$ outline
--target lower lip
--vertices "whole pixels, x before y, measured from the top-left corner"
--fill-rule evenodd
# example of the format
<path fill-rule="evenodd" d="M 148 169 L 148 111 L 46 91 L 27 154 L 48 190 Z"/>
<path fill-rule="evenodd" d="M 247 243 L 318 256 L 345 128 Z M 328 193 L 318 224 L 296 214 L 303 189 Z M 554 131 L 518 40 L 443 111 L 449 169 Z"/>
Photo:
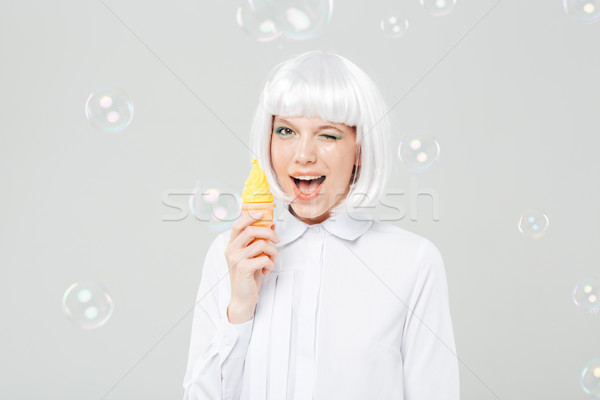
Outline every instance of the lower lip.
<path fill-rule="evenodd" d="M 294 189 L 294 192 L 297 198 L 301 200 L 310 200 L 315 199 L 318 195 L 325 181 L 325 179 L 310 195 L 306 195 L 302 193 L 296 185 L 292 177 L 292 185 Z"/>

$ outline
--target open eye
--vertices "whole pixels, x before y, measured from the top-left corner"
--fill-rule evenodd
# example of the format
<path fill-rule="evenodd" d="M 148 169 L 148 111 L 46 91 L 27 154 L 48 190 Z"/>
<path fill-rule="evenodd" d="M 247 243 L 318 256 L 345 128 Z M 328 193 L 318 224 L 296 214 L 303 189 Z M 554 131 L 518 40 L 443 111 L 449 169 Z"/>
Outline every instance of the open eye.
<path fill-rule="evenodd" d="M 287 136 L 289 133 L 285 132 L 288 131 L 291 133 L 293 132 L 290 128 L 282 127 L 278 128 L 276 130 L 277 133 L 283 136 Z"/>

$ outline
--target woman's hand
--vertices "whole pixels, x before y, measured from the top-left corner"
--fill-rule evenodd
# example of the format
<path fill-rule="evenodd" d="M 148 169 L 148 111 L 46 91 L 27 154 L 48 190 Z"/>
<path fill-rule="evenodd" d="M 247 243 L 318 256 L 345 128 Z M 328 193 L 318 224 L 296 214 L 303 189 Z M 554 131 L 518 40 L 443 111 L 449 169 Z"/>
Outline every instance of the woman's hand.
<path fill-rule="evenodd" d="M 273 269 L 277 251 L 276 247 L 269 242 L 270 240 L 276 243 L 281 241 L 274 231 L 274 224 L 270 228 L 250 225 L 257 220 L 248 215 L 244 215 L 233 223 L 230 239 L 225 251 L 225 255 L 229 270 L 231 285 L 231 297 L 228 309 L 228 318 L 231 323 L 243 323 L 253 318 L 253 314 L 257 303 L 263 275 L 267 274 Z M 262 253 L 269 255 L 256 257 Z M 255 243 L 249 244 L 256 239 Z"/>

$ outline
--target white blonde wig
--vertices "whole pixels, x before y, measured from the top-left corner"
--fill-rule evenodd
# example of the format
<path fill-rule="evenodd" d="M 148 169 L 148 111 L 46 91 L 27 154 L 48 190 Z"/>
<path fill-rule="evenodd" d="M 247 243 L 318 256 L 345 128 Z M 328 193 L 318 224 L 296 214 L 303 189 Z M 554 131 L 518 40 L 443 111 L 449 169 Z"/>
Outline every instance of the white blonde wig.
<path fill-rule="evenodd" d="M 265 173 L 273 196 L 289 205 L 294 199 L 285 194 L 274 172 L 270 152 L 273 116 L 278 115 L 284 117 L 319 117 L 324 121 L 339 123 L 356 128 L 357 156 L 362 164 L 353 171 L 348 196 L 340 202 L 336 209 L 364 207 L 373 207 L 382 197 L 392 169 L 392 150 L 390 144 L 390 125 L 387 106 L 374 81 L 362 70 L 349 60 L 335 53 L 316 50 L 298 55 L 275 66 L 268 76 L 263 88 L 251 128 L 251 145 L 252 157 L 256 157 Z"/>

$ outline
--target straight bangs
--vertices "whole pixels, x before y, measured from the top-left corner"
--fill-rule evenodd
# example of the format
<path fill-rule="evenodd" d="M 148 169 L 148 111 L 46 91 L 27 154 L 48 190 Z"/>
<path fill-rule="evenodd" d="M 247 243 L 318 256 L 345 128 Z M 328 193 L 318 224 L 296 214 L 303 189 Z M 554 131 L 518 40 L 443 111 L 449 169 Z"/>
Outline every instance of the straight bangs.
<path fill-rule="evenodd" d="M 336 123 L 342 123 L 349 126 L 356 126 L 361 119 L 361 109 L 357 97 L 358 87 L 348 70 L 339 58 L 332 56 L 325 56 L 320 58 L 309 58 L 298 60 L 297 64 L 284 65 L 276 72 L 276 76 L 267 81 L 263 95 L 264 107 L 270 114 L 285 117 L 305 117 L 309 118 L 318 117 L 325 121 Z"/>

